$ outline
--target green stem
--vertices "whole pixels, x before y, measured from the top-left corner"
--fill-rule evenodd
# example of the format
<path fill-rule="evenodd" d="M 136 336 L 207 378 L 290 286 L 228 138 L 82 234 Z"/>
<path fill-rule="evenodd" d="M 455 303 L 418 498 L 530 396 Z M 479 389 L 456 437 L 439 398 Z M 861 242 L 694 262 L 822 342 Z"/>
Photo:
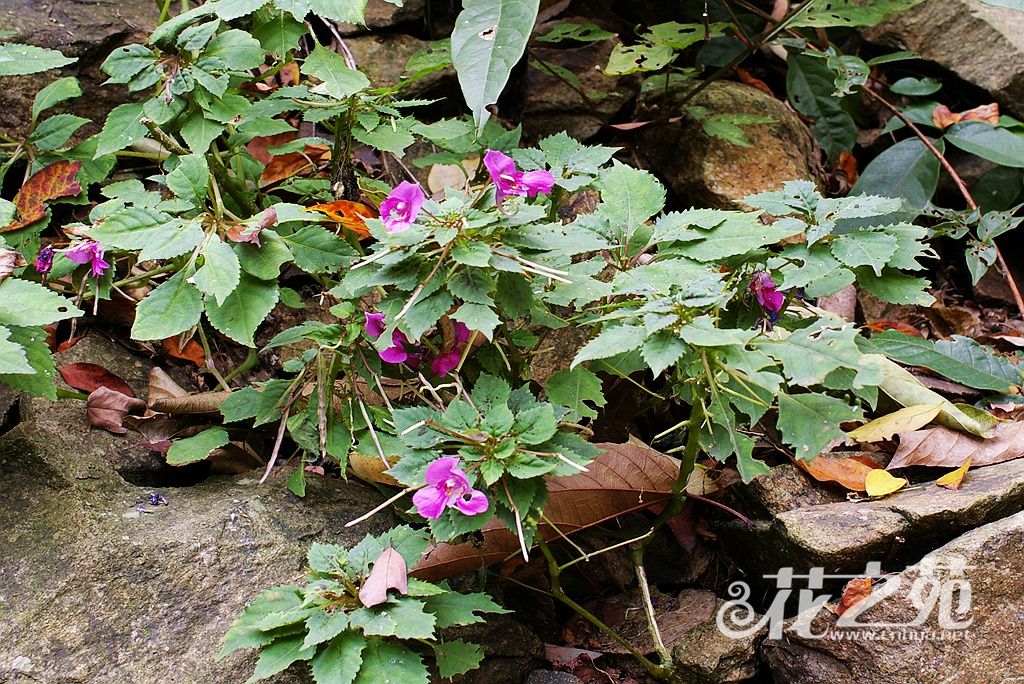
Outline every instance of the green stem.
<path fill-rule="evenodd" d="M 226 384 L 240 374 L 258 365 L 259 361 L 258 354 L 255 348 L 250 348 L 247 356 L 245 360 L 223 378 Z"/>
<path fill-rule="evenodd" d="M 83 393 L 70 391 L 57 388 L 56 393 L 57 398 L 68 399 L 87 400 L 90 395 Z"/>

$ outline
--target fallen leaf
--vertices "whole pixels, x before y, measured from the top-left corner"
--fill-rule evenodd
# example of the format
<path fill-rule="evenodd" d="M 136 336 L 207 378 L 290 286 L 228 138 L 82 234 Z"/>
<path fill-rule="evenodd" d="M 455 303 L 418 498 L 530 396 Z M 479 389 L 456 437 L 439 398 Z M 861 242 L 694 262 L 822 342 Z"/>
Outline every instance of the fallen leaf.
<path fill-rule="evenodd" d="M 348 461 L 348 467 L 361 478 L 374 482 L 391 486 L 401 486 L 399 482 L 386 472 L 388 467 L 378 455 L 366 455 L 354 451 L 349 454 Z M 392 465 L 398 462 L 400 456 L 388 454 L 388 461 Z"/>
<path fill-rule="evenodd" d="M 393 548 L 388 547 L 376 560 L 371 571 L 359 592 L 359 599 L 365 607 L 371 607 L 386 602 L 388 589 L 395 589 L 400 593 L 404 595 L 408 593 L 408 574 L 406 562 L 402 555 Z"/>
<path fill-rule="evenodd" d="M 370 233 L 365 225 L 364 218 L 378 218 L 379 214 L 376 209 L 363 203 L 344 200 L 338 200 L 331 202 L 307 207 L 305 211 L 317 211 L 327 215 L 330 219 L 339 223 L 344 227 L 363 237 L 369 237 Z"/>
<path fill-rule="evenodd" d="M 962 119 L 962 115 L 953 112 L 945 105 L 939 105 L 933 110 L 932 117 L 933 122 L 939 129 L 944 129 L 958 122 Z"/>
<path fill-rule="evenodd" d="M 265 168 L 260 177 L 261 188 L 297 175 L 305 175 L 317 169 L 321 163 L 326 163 L 330 158 L 331 151 L 328 146 L 321 144 L 307 145 L 302 152 L 295 152 L 276 155 Z"/>
<path fill-rule="evenodd" d="M 866 443 L 891 439 L 896 434 L 920 429 L 934 420 L 942 409 L 941 403 L 933 405 L 923 405 L 907 407 L 873 420 L 847 433 L 848 437 L 859 442 Z"/>
<path fill-rule="evenodd" d="M 46 201 L 66 196 L 78 195 L 83 190 L 75 178 L 82 165 L 81 161 L 72 161 L 61 160 L 53 163 L 36 172 L 23 186 L 14 199 L 20 218 L 6 227 L 0 227 L 0 233 L 21 228 L 45 217 Z"/>
<path fill-rule="evenodd" d="M 11 275 L 15 269 L 27 266 L 27 262 L 20 252 L 0 248 L 0 282 Z"/>
<path fill-rule="evenodd" d="M 900 444 L 888 468 L 900 468 L 916 465 L 950 468 L 960 467 L 970 460 L 974 467 L 986 466 L 1015 459 L 1024 455 L 1024 421 L 997 424 L 993 437 L 985 439 L 962 433 L 943 427 L 930 428 L 900 435 Z"/>
<path fill-rule="evenodd" d="M 188 392 L 177 384 L 161 367 L 155 367 L 149 372 L 148 383 L 148 400 L 151 402 L 167 398 L 188 396 Z"/>
<path fill-rule="evenodd" d="M 869 497 L 879 497 L 888 495 L 897 491 L 908 485 L 908 480 L 904 478 L 898 478 L 894 476 L 886 470 L 882 469 L 877 469 L 870 472 L 867 476 L 865 482 L 865 488 L 866 492 Z"/>
<path fill-rule="evenodd" d="M 737 66 L 733 68 L 742 83 L 750 87 L 755 88 L 774 98 L 775 96 L 770 87 L 761 80 L 753 76 L 745 70 Z"/>
<path fill-rule="evenodd" d="M 894 330 L 909 335 L 921 338 L 923 337 L 922 333 L 916 328 L 906 323 L 895 321 L 878 321 L 865 325 L 862 327 L 878 332 L 882 332 L 886 330 Z"/>
<path fill-rule="evenodd" d="M 76 363 L 63 366 L 58 370 L 65 382 L 71 387 L 87 392 L 93 392 L 101 386 L 128 396 L 134 398 L 135 394 L 125 381 L 102 366 L 90 363 Z"/>
<path fill-rule="evenodd" d="M 841 152 L 839 160 L 839 166 L 842 171 L 846 175 L 848 184 L 852 187 L 856 184 L 859 179 L 859 174 L 857 160 L 853 155 L 848 152 Z"/>
<path fill-rule="evenodd" d="M 597 444 L 603 450 L 588 467 L 588 471 L 564 477 L 548 478 L 549 500 L 544 512 L 549 523 L 539 525 L 539 533 L 547 540 L 581 530 L 626 513 L 645 509 L 671 499 L 673 486 L 679 469 L 679 462 L 645 445 L 633 443 L 619 444 Z M 411 571 L 412 576 L 428 581 L 437 581 L 487 566 L 519 553 L 519 540 L 495 517 L 482 529 L 483 543 L 469 542 L 457 545 L 442 543 L 431 549 L 420 559 Z"/>
<path fill-rule="evenodd" d="M 836 482 L 848 489 L 855 491 L 862 492 L 866 490 L 866 477 L 874 470 L 882 467 L 865 457 L 838 457 L 818 456 L 808 463 L 798 459 L 794 460 L 795 464 L 804 470 L 819 482 Z"/>
<path fill-rule="evenodd" d="M 994 125 L 999 123 L 1000 116 L 998 103 L 993 102 L 989 104 L 979 106 L 965 111 L 961 113 L 961 121 L 975 120 L 984 121 Z"/>
<path fill-rule="evenodd" d="M 176 336 L 162 340 L 162 349 L 169 355 L 184 360 L 190 361 L 198 367 L 203 367 L 206 361 L 205 354 L 200 344 L 193 339 L 189 339 L 182 348 L 179 344 L 179 338 Z"/>
<path fill-rule="evenodd" d="M 871 594 L 872 578 L 856 578 L 846 583 L 839 604 L 826 604 L 827 609 L 841 617 L 849 613 L 852 618 L 861 610 Z"/>
<path fill-rule="evenodd" d="M 102 428 L 116 434 L 123 434 L 127 432 L 126 428 L 122 427 L 122 421 L 131 411 L 141 411 L 145 409 L 146 405 L 144 401 L 124 394 L 104 386 L 100 386 L 89 394 L 87 402 L 87 418 L 90 425 Z"/>
<path fill-rule="evenodd" d="M 968 458 L 964 465 L 939 478 L 936 482 L 936 486 L 944 487 L 953 490 L 959 490 L 962 484 L 964 478 L 971 464 L 971 458 Z"/>

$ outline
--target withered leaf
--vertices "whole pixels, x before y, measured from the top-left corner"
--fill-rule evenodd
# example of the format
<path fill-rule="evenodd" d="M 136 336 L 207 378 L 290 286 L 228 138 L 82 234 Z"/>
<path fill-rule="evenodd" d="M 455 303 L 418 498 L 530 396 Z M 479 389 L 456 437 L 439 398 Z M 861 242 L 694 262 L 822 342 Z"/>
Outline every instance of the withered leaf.
<path fill-rule="evenodd" d="M 400 593 L 404 595 L 408 593 L 408 574 L 406 562 L 400 553 L 389 546 L 376 560 L 371 571 L 359 592 L 359 598 L 365 607 L 371 607 L 386 602 L 388 589 L 395 589 Z"/>
<path fill-rule="evenodd" d="M 993 437 L 985 439 L 942 427 L 933 428 L 900 434 L 900 446 L 888 467 L 890 469 L 919 465 L 949 468 L 958 468 L 970 459 L 974 467 L 990 465 L 1018 458 L 1024 455 L 1024 422 L 997 423 Z"/>
<path fill-rule="evenodd" d="M 15 269 L 27 266 L 27 262 L 20 252 L 0 248 L 0 282 L 11 275 Z"/>
<path fill-rule="evenodd" d="M 969 457 L 964 465 L 949 473 L 941 477 L 936 481 L 936 485 L 953 490 L 959 490 L 963 482 L 963 480 L 971 464 L 971 460 Z"/>
<path fill-rule="evenodd" d="M 884 469 L 877 469 L 871 471 L 867 476 L 865 480 L 865 489 L 868 496 L 873 497 L 880 497 L 889 495 L 907 486 L 909 481 L 904 478 L 897 478 Z"/>
<path fill-rule="evenodd" d="M 13 200 L 18 212 L 19 218 L 6 227 L 0 227 L 0 233 L 24 227 L 41 219 L 45 216 L 46 207 L 45 202 L 49 200 L 81 193 L 82 189 L 75 177 L 82 166 L 82 162 L 61 160 L 53 163 L 36 172 L 22 187 Z"/>
<path fill-rule="evenodd" d="M 145 409 L 146 405 L 144 401 L 121 393 L 101 385 L 90 394 L 87 401 L 87 419 L 91 425 L 105 429 L 116 434 L 123 434 L 127 432 L 126 428 L 122 427 L 122 421 L 131 411 L 141 411 Z"/>
<path fill-rule="evenodd" d="M 841 617 L 849 613 L 849 617 L 854 617 L 871 595 L 872 583 L 872 578 L 855 578 L 845 585 L 839 604 L 826 604 L 827 609 Z"/>
<path fill-rule="evenodd" d="M 866 478 L 869 473 L 882 467 L 866 457 L 838 457 L 818 456 L 809 463 L 796 459 L 794 463 L 820 482 L 836 482 L 850 490 L 862 492 L 866 490 Z"/>
<path fill-rule="evenodd" d="M 65 382 L 71 387 L 87 392 L 92 392 L 100 387 L 105 387 L 130 397 L 136 396 L 128 384 L 122 379 L 101 365 L 90 363 L 76 363 L 63 366 L 58 370 Z"/>

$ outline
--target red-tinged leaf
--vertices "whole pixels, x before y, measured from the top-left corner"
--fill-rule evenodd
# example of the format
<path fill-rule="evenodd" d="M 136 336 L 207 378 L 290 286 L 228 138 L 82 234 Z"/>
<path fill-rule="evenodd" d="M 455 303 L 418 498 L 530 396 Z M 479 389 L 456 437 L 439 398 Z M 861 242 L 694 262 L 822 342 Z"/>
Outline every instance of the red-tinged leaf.
<path fill-rule="evenodd" d="M 679 462 L 645 445 L 628 443 L 596 445 L 604 450 L 588 467 L 588 472 L 557 478 L 548 478 L 549 500 L 544 514 L 548 521 L 539 526 L 539 532 L 547 541 L 560 535 L 551 525 L 555 525 L 562 534 L 569 534 L 601 523 L 623 514 L 648 508 L 671 499 L 673 485 L 678 474 Z M 492 519 L 482 530 L 483 544 L 470 542 L 458 545 L 443 543 L 429 550 L 412 569 L 411 574 L 420 579 L 434 582 L 496 563 L 519 552 L 519 540 L 498 519 Z"/>
<path fill-rule="evenodd" d="M 962 115 L 953 112 L 945 105 L 939 105 L 933 110 L 932 119 L 935 126 L 941 129 L 945 129 L 958 122 L 962 119 Z"/>
<path fill-rule="evenodd" d="M 839 161 L 839 166 L 847 178 L 847 181 L 851 187 L 855 185 L 859 179 L 859 175 L 857 159 L 850 153 L 845 151 L 840 154 Z"/>
<path fill-rule="evenodd" d="M 66 351 L 71 348 L 86 336 L 84 335 L 78 335 L 80 336 L 75 336 L 57 344 L 55 351 L 58 353 Z M 48 336 L 47 342 L 49 343 L 50 338 Z"/>
<path fill-rule="evenodd" d="M 317 211 L 326 214 L 330 219 L 339 223 L 344 227 L 363 237 L 369 237 L 370 233 L 365 225 L 364 218 L 379 218 L 379 212 L 372 207 L 362 203 L 345 200 L 338 200 L 331 202 L 307 207 L 305 211 Z"/>
<path fill-rule="evenodd" d="M 83 164 L 79 161 L 70 161 L 62 160 L 49 165 L 34 174 L 24 185 L 15 197 L 14 202 L 18 211 L 19 219 L 5 227 L 0 227 L 0 233 L 21 228 L 41 219 L 45 216 L 45 201 L 81 193 L 82 189 L 75 177 Z"/>
<path fill-rule="evenodd" d="M 944 427 L 939 427 L 900 434 L 900 444 L 888 468 L 893 469 L 919 465 L 948 468 L 959 468 L 969 460 L 974 467 L 996 464 L 1024 456 L 1024 422 L 998 423 L 994 429 L 994 435 L 987 439 L 981 438 Z"/>
<path fill-rule="evenodd" d="M 172 337 L 162 341 L 161 345 L 165 353 L 173 357 L 193 362 L 197 367 L 204 367 L 206 360 L 205 354 L 200 344 L 193 339 L 189 339 L 183 347 L 179 343 L 178 337 Z"/>
<path fill-rule="evenodd" d="M 376 560 L 371 571 L 359 592 L 359 598 L 365 607 L 371 607 L 386 602 L 388 598 L 387 593 L 389 589 L 395 589 L 400 593 L 404 595 L 408 593 L 408 572 L 406 562 L 400 553 L 389 546 Z"/>
<path fill-rule="evenodd" d="M 116 391 L 104 386 L 100 386 L 89 395 L 87 402 L 87 419 L 91 425 L 102 428 L 117 434 L 125 434 L 128 430 L 122 426 L 122 421 L 132 411 L 143 411 L 146 407 L 145 402 L 141 400 Z"/>
<path fill-rule="evenodd" d="M 171 440 L 163 440 L 155 442 L 141 442 L 134 446 L 140 446 L 159 453 L 166 455 L 173 443 Z"/>
<path fill-rule="evenodd" d="M 841 617 L 849 613 L 852 618 L 860 611 L 870 596 L 872 588 L 872 578 L 855 578 L 845 585 L 839 604 L 826 604 L 827 609 Z"/>
<path fill-rule="evenodd" d="M 757 89 L 774 98 L 775 96 L 773 92 L 769 86 L 761 80 L 753 76 L 747 71 L 737 66 L 733 69 L 743 84 Z"/>
<path fill-rule="evenodd" d="M 873 470 L 882 467 L 867 458 L 858 456 L 837 458 L 825 456 L 818 456 L 809 463 L 798 459 L 793 461 L 796 465 L 804 470 L 819 482 L 837 482 L 848 489 L 861 492 L 866 490 L 866 476 Z"/>
<path fill-rule="evenodd" d="M 994 125 L 998 125 L 1000 116 L 998 103 L 993 102 L 989 104 L 979 106 L 961 113 L 961 121 L 975 120 L 984 121 Z"/>
<path fill-rule="evenodd" d="M 894 321 L 877 321 L 872 323 L 867 324 L 862 327 L 878 332 L 882 332 L 886 330 L 892 330 L 916 337 L 923 338 L 923 336 L 917 328 L 905 323 Z"/>
<path fill-rule="evenodd" d="M 58 369 L 65 382 L 72 387 L 87 392 L 92 392 L 101 386 L 128 396 L 134 398 L 134 393 L 125 381 L 100 365 L 89 363 L 77 363 L 67 365 Z"/>
<path fill-rule="evenodd" d="M 0 282 L 11 275 L 15 269 L 27 266 L 27 262 L 20 252 L 0 248 Z"/>

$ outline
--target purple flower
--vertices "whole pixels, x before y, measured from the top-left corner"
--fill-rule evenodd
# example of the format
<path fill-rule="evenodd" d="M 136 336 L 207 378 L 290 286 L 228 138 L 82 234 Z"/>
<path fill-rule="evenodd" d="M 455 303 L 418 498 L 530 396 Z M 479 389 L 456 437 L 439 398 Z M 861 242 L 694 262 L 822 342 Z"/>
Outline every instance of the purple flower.
<path fill-rule="evenodd" d="M 455 330 L 455 342 L 449 350 L 438 355 L 431 363 L 431 368 L 438 377 L 444 377 L 458 366 L 462 356 L 465 346 L 469 339 L 470 335 L 469 329 L 462 322 L 456 322 L 454 326 Z"/>
<path fill-rule="evenodd" d="M 425 193 L 418 184 L 402 181 L 380 205 L 380 214 L 387 233 L 403 232 L 408 229 L 415 220 L 423 205 L 426 198 Z"/>
<path fill-rule="evenodd" d="M 465 515 L 471 516 L 487 511 L 489 504 L 485 493 L 471 488 L 467 476 L 460 467 L 460 459 L 453 457 L 443 457 L 436 460 L 427 467 L 425 478 L 428 486 L 417 491 L 413 496 L 413 502 L 419 514 L 425 518 L 435 520 L 439 518 L 446 508 L 456 508 Z"/>
<path fill-rule="evenodd" d="M 778 291 L 777 286 L 773 281 L 769 273 L 763 271 L 755 272 L 752 282 L 749 287 L 755 294 L 757 300 L 764 309 L 770 312 L 778 312 L 782 307 L 785 300 L 784 294 Z"/>
<path fill-rule="evenodd" d="M 490 174 L 496 189 L 496 197 L 498 204 L 502 203 L 506 197 L 514 195 L 534 197 L 538 194 L 548 194 L 554 186 L 554 178 L 550 172 L 543 170 L 523 172 L 516 169 L 514 160 L 502 153 L 494 150 L 488 150 L 484 159 L 484 163 Z"/>
<path fill-rule="evenodd" d="M 65 256 L 72 261 L 79 264 L 91 263 L 92 275 L 97 277 L 103 275 L 106 270 L 112 265 L 103 260 L 104 255 L 104 251 L 100 243 L 93 241 L 89 241 L 78 244 L 65 252 Z"/>
<path fill-rule="evenodd" d="M 49 246 L 44 246 L 38 254 L 35 268 L 37 272 L 44 276 L 51 272 L 54 255 L 54 250 Z"/>
<path fill-rule="evenodd" d="M 395 364 L 405 363 L 414 368 L 419 364 L 421 354 L 401 331 L 395 330 L 392 335 L 392 346 L 377 353 L 384 362 Z M 383 333 L 386 327 L 384 323 L 385 316 L 381 313 L 374 313 L 366 312 L 365 317 L 365 329 L 368 335 L 375 339 Z M 408 351 L 411 346 L 413 351 Z"/>

